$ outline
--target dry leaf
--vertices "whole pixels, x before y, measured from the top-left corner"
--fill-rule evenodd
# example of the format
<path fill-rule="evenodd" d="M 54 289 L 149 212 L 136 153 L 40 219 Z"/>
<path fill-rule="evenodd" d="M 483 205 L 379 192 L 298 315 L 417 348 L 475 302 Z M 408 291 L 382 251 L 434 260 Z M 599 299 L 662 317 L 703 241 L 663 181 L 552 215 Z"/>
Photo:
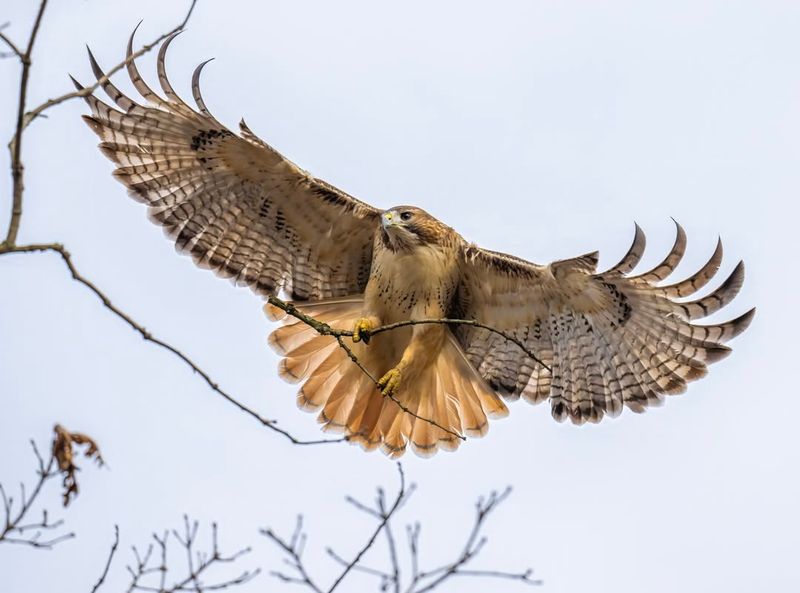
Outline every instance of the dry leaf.
<path fill-rule="evenodd" d="M 96 442 L 90 437 L 82 433 L 67 431 L 61 424 L 56 424 L 54 428 L 54 437 L 52 445 L 53 454 L 58 464 L 59 470 L 63 476 L 63 503 L 65 507 L 78 495 L 79 490 L 76 475 L 80 468 L 74 462 L 76 447 L 85 446 L 84 457 L 93 458 L 101 467 L 104 463 Z"/>

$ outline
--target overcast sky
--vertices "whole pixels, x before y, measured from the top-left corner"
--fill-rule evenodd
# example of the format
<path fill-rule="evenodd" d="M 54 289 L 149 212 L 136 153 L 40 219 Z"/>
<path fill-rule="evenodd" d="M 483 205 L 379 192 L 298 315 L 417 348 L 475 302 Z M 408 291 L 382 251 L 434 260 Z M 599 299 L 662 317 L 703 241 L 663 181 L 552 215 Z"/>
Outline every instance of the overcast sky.
<path fill-rule="evenodd" d="M 459 553 L 478 496 L 511 483 L 516 491 L 489 524 L 490 541 L 476 567 L 512 570 L 532 566 L 549 592 L 796 591 L 800 533 L 796 299 L 800 173 L 800 4 L 794 1 L 554 2 L 402 2 L 201 2 L 187 32 L 173 44 L 168 66 L 174 86 L 188 98 L 191 72 L 200 60 L 217 57 L 204 73 L 204 97 L 217 118 L 233 127 L 243 115 L 256 133 L 312 173 L 381 208 L 405 202 L 425 208 L 480 245 L 542 262 L 600 249 L 602 269 L 614 263 L 627 250 L 636 220 L 649 236 L 642 269 L 660 260 L 674 239 L 673 216 L 686 227 L 690 249 L 676 276 L 688 276 L 708 258 L 720 234 L 725 246 L 724 275 L 744 258 L 748 275 L 741 295 L 717 320 L 734 317 L 756 304 L 759 310 L 751 329 L 733 343 L 734 353 L 682 396 L 669 398 L 665 407 L 580 428 L 554 423 L 546 405 L 512 404 L 510 417 L 492 424 L 488 435 L 430 459 L 404 457 L 405 472 L 420 487 L 398 521 L 423 520 L 423 558 L 432 566 Z M 180 522 L 182 513 L 219 522 L 224 546 L 254 545 L 254 554 L 241 566 L 279 567 L 280 557 L 256 532 L 266 524 L 288 533 L 298 511 L 305 514 L 310 537 L 306 556 L 324 580 L 336 570 L 323 555 L 327 544 L 350 556 L 373 526 L 342 501 L 347 493 L 369 500 L 375 486 L 396 487 L 395 467 L 385 456 L 342 445 L 297 449 L 234 409 L 171 356 L 140 339 L 69 277 L 57 255 L 0 257 L 0 481 L 8 485 L 31 474 L 30 436 L 45 442 L 54 421 L 97 438 L 110 468 L 80 472 L 81 495 L 64 515 L 79 537 L 49 552 L 0 547 L 3 591 L 88 591 L 102 565 L 117 522 L 124 542 L 107 591 L 123 588 L 129 546 Z M 175 250 L 110 174 L 112 166 L 96 149 L 96 138 L 79 119 L 86 106 L 73 101 L 32 125 L 25 138 L 26 198 L 20 242 L 65 242 L 80 270 L 151 331 L 182 348 L 230 392 L 304 438 L 319 436 L 315 418 L 295 408 L 295 387 L 279 381 L 259 298 L 199 269 Z M 54 0 L 42 27 L 29 91 L 31 105 L 69 90 L 68 72 L 88 82 L 87 42 L 106 67 L 122 60 L 128 33 L 143 18 L 139 41 L 148 41 L 183 18 L 184 2 Z M 11 59 L 0 62 L 0 138 L 11 137 L 18 68 Z M 7 33 L 22 43 L 35 9 L 33 0 L 9 0 L 0 9 Z M 515 583 L 452 582 L 448 591 L 524 590 Z M 8 221 L 10 178 L 0 177 L 0 226 Z M 241 591 L 290 590 L 264 575 Z M 155 82 L 154 54 L 139 61 L 146 78 Z M 367 577 L 346 590 L 366 590 Z"/>

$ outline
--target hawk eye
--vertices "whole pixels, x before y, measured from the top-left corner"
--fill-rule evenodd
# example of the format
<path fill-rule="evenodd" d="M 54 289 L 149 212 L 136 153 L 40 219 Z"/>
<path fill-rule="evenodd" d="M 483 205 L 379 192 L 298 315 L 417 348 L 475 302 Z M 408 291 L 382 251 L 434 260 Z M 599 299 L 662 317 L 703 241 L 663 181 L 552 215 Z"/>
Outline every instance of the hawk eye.
<path fill-rule="evenodd" d="M 401 213 L 400 217 L 402 221 L 407 221 L 411 219 L 412 217 L 412 213 L 408 211 L 405 211 Z"/>

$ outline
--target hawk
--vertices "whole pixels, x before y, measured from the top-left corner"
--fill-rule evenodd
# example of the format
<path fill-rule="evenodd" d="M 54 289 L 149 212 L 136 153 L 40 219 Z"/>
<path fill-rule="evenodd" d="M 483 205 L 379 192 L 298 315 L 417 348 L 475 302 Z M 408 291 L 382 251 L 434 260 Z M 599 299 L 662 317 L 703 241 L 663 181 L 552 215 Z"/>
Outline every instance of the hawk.
<path fill-rule="evenodd" d="M 489 427 L 487 418 L 507 415 L 506 400 L 524 399 L 534 404 L 548 399 L 554 419 L 580 424 L 617 416 L 624 407 L 639 413 L 686 389 L 686 384 L 707 374 L 707 366 L 731 352 L 724 343 L 742 332 L 752 320 L 754 309 L 729 322 L 703 326 L 693 322 L 725 307 L 742 287 L 744 271 L 741 261 L 716 290 L 701 298 L 684 300 L 707 284 L 721 267 L 721 243 L 701 270 L 685 280 L 664 283 L 683 257 L 687 238 L 679 224 L 673 249 L 659 265 L 643 274 L 631 275 L 643 254 L 646 238 L 637 224 L 631 247 L 615 267 L 597 273 L 597 252 L 542 265 L 478 247 L 423 210 L 409 205 L 380 210 L 305 172 L 259 138 L 241 121 L 238 135 L 211 116 L 201 96 L 199 81 L 204 62 L 192 74 L 192 91 L 196 108 L 182 101 L 166 77 L 165 56 L 174 34 L 161 45 L 156 68 L 163 95 L 152 90 L 140 75 L 132 55 L 133 35 L 127 46 L 127 73 L 146 104 L 135 103 L 109 81 L 89 51 L 93 72 L 116 108 L 89 94 L 84 97 L 92 111 L 84 119 L 101 140 L 100 150 L 118 166 L 113 173 L 175 242 L 178 251 L 190 254 L 196 263 L 264 296 L 288 295 L 299 310 L 334 328 L 353 329 L 351 352 L 378 382 L 380 390 L 335 339 L 287 315 L 268 341 L 282 356 L 280 376 L 302 384 L 297 397 L 300 408 L 316 411 L 324 429 L 342 431 L 351 442 L 399 457 L 409 445 L 420 456 L 457 448 L 461 435 L 483 436 Z M 475 326 L 439 323 L 412 324 L 371 336 L 371 330 L 397 321 L 448 319 L 475 320 L 506 335 Z M 266 304 L 267 314 L 275 321 L 284 313 Z"/>

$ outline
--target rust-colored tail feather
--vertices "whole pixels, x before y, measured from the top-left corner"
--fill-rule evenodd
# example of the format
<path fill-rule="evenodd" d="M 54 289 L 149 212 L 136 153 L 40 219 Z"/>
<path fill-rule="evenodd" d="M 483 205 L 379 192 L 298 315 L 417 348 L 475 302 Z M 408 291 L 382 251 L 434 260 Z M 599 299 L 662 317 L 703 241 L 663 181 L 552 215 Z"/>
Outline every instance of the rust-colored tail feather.
<path fill-rule="evenodd" d="M 489 430 L 487 417 L 501 417 L 507 414 L 506 406 L 471 366 L 454 337 L 450 333 L 437 359 L 418 376 L 402 384 L 395 397 L 419 419 L 404 411 L 393 400 L 383 397 L 372 380 L 359 369 L 331 336 L 320 336 L 314 329 L 267 304 L 266 311 L 271 320 L 283 319 L 284 325 L 270 334 L 269 343 L 283 358 L 279 370 L 281 377 L 291 382 L 305 381 L 298 394 L 298 405 L 303 409 L 319 412 L 318 419 L 324 430 L 343 432 L 350 440 L 368 450 L 380 448 L 391 457 L 400 457 L 409 446 L 420 456 L 430 456 L 440 449 L 455 450 L 462 440 L 455 435 L 482 436 Z M 375 378 L 380 376 L 398 363 L 409 333 L 386 332 L 372 338 L 368 346 L 361 343 L 351 344 L 352 351 Z M 297 304 L 303 312 L 335 328 L 350 329 L 362 313 L 363 301 L 360 296 Z"/>

